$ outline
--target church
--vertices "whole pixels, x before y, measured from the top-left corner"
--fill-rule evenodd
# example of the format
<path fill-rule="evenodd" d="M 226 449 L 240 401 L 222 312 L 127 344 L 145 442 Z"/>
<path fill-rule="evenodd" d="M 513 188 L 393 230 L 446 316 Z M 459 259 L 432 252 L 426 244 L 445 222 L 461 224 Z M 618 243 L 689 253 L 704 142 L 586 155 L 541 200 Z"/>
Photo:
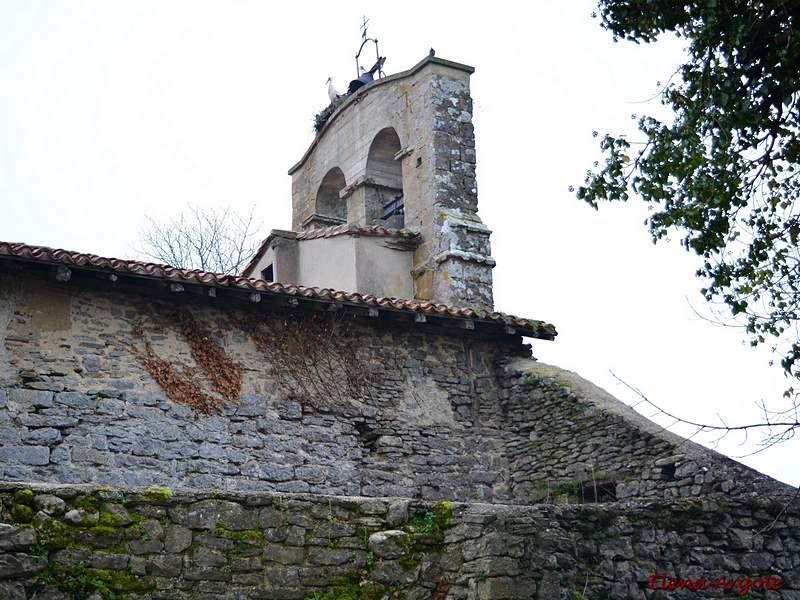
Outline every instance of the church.
<path fill-rule="evenodd" d="M 239 277 L 0 241 L 0 597 L 14 600 L 231 599 L 626 599 L 740 596 L 800 598 L 800 510 L 794 490 L 734 461 L 665 431 L 578 375 L 532 359 L 538 344 L 554 343 L 558 331 L 551 323 L 496 312 L 492 291 L 491 230 L 479 218 L 469 66 L 430 55 L 411 68 L 361 85 L 335 106 L 308 150 L 289 171 L 292 178 L 292 229 L 272 231 Z"/>

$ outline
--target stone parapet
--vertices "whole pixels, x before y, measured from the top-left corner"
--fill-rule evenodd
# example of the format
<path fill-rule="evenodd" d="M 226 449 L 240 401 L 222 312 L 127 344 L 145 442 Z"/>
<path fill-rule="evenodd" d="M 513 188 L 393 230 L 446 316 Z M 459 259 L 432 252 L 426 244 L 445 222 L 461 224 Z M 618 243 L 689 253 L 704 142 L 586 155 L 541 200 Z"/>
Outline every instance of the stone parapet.
<path fill-rule="evenodd" d="M 0 597 L 12 600 L 68 600 L 76 598 L 252 600 L 305 598 L 494 599 L 614 598 L 620 600 L 758 596 L 775 600 L 796 598 L 800 591 L 800 512 L 789 497 L 693 501 L 528 507 L 299 494 L 251 493 L 173 490 L 166 488 L 102 488 L 85 486 L 0 484 Z"/>

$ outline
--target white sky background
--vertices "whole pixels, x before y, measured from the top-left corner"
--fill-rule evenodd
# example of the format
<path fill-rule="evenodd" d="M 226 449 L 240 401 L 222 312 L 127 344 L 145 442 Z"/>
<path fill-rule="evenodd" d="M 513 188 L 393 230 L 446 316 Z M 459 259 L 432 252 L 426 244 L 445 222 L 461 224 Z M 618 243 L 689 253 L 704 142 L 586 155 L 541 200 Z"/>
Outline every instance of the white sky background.
<path fill-rule="evenodd" d="M 693 313 L 709 314 L 693 274 L 700 261 L 674 244 L 653 245 L 643 224 L 647 214 L 643 202 L 602 206 L 598 213 L 577 200 L 567 187 L 580 185 L 593 160 L 602 160 L 598 144 L 604 132 L 636 134 L 631 114 L 660 114 L 657 81 L 666 82 L 681 60 L 681 42 L 671 38 L 650 46 L 616 43 L 591 15 L 594 0 L 510 2 L 410 1 L 399 4 L 346 1 L 277 3 L 262 1 L 0 1 L 0 239 L 123 258 L 138 258 L 131 248 L 150 217 L 162 222 L 185 211 L 187 203 L 206 208 L 231 206 L 243 214 L 254 204 L 265 229 L 290 227 L 290 169 L 313 141 L 312 117 L 328 103 L 325 81 L 329 75 L 341 91 L 354 76 L 362 15 L 369 17 L 369 36 L 378 38 L 387 75 L 411 68 L 434 46 L 437 56 L 472 65 L 480 216 L 492 230 L 496 309 L 556 324 L 560 335 L 554 343 L 534 341 L 533 352 L 540 360 L 575 371 L 632 405 L 638 398 L 609 375 L 612 371 L 660 405 L 686 418 L 716 422 L 718 413 L 730 424 L 759 420 L 755 402 L 763 398 L 778 407 L 787 382 L 777 367 L 767 368 L 770 352 L 742 345 L 743 331 L 715 326 Z M 800 485 L 800 462 L 793 458 L 798 443 L 793 440 L 742 461 L 793 485 Z M 759 449 L 752 434 L 748 444 L 732 435 L 718 449 L 734 457 Z M 371 66 L 375 51 L 368 47 L 362 65 Z"/>

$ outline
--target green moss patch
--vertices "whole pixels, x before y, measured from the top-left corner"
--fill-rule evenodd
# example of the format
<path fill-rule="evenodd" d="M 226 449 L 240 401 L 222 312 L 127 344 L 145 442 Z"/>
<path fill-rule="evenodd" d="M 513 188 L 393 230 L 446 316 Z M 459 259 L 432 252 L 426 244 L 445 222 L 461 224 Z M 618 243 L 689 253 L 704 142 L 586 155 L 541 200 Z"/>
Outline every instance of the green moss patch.
<path fill-rule="evenodd" d="M 144 594 L 153 589 L 154 585 L 150 578 L 140 578 L 124 573 L 112 572 L 100 569 L 86 567 L 83 562 L 71 565 L 63 565 L 56 563 L 49 564 L 39 575 L 42 582 L 49 585 L 56 585 L 63 591 L 68 593 L 73 600 L 85 600 L 95 593 L 99 593 L 103 600 L 122 600 L 127 594 Z"/>
<path fill-rule="evenodd" d="M 315 591 L 307 593 L 303 600 L 380 600 L 384 598 L 403 600 L 406 596 L 408 585 L 398 583 L 387 585 L 370 580 L 366 571 L 362 570 L 353 570 L 343 576 L 332 579 L 327 592 Z"/>
<path fill-rule="evenodd" d="M 32 490 L 28 489 L 22 489 L 15 492 L 13 499 L 15 505 L 24 505 L 29 506 L 33 500 L 34 494 Z"/>
<path fill-rule="evenodd" d="M 146 496 L 153 498 L 172 498 L 174 494 L 171 489 L 162 487 L 149 487 L 144 492 Z"/>
<path fill-rule="evenodd" d="M 15 504 L 12 509 L 12 517 L 16 523 L 30 523 L 32 519 L 33 515 L 32 509 L 28 506 L 23 504 Z"/>

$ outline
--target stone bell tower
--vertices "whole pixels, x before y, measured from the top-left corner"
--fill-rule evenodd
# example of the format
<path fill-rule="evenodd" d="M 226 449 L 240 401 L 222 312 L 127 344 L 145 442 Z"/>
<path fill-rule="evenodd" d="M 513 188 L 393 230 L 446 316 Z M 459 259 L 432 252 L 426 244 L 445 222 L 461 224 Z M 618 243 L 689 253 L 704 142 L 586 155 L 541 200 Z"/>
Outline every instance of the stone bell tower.
<path fill-rule="evenodd" d="M 466 307 L 493 309 L 490 232 L 477 215 L 476 157 L 470 91 L 472 67 L 429 56 L 407 71 L 379 79 L 355 91 L 329 118 L 304 156 L 289 172 L 292 177 L 292 232 L 273 232 L 260 257 L 245 274 L 296 283 Z M 347 249 L 341 240 L 334 248 L 333 239 L 343 236 L 373 245 Z M 311 254 L 310 241 L 328 239 Z"/>

